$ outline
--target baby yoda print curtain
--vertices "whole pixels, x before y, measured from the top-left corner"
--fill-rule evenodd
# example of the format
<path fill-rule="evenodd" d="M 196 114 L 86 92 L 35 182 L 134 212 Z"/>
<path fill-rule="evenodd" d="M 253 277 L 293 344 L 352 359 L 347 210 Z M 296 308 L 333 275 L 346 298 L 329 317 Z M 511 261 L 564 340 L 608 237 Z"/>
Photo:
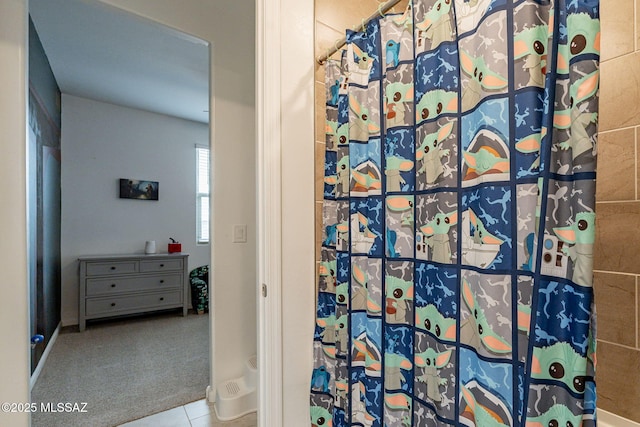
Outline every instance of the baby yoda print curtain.
<path fill-rule="evenodd" d="M 592 271 L 595 216 L 595 163 L 599 45 L 598 0 L 413 0 L 405 13 L 376 18 L 361 32 L 347 31 L 347 45 L 340 62 L 329 62 L 326 67 L 326 144 L 322 246 L 314 344 L 314 367 L 311 386 L 311 426 L 323 426 L 595 426 L 595 349 Z"/>

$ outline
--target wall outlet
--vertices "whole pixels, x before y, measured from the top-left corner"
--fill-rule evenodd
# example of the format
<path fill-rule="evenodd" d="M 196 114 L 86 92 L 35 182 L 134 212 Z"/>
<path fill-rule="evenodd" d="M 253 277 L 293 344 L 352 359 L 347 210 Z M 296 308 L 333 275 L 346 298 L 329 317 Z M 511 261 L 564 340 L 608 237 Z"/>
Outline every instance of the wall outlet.
<path fill-rule="evenodd" d="M 247 225 L 245 224 L 235 224 L 237 225 L 233 225 L 232 238 L 232 242 L 235 243 L 246 243 L 247 241 Z"/>

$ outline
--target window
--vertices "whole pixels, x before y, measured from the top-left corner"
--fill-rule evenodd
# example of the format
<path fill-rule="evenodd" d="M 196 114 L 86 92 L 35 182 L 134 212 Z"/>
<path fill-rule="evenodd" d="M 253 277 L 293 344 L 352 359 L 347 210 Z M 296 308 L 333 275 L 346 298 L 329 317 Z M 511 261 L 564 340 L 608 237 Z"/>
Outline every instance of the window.
<path fill-rule="evenodd" d="M 196 187 L 197 231 L 197 244 L 204 244 L 209 243 L 210 235 L 210 228 L 209 224 L 210 218 L 209 204 L 210 192 L 210 187 L 209 182 L 210 176 L 209 172 L 210 168 L 210 152 L 209 148 L 201 146 L 196 146 L 196 158 L 197 180 Z"/>

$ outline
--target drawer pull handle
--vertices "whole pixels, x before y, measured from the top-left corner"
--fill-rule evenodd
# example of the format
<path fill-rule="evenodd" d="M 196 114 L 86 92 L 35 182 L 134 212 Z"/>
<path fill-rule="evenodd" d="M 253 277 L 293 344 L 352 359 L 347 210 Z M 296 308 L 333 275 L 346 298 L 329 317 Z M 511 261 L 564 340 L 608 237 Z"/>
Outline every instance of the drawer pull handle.
<path fill-rule="evenodd" d="M 116 267 L 115 266 L 111 266 L 110 270 L 111 269 L 112 270 L 116 270 Z"/>
<path fill-rule="evenodd" d="M 160 280 L 161 285 L 163 282 L 164 284 L 164 280 Z"/>
<path fill-rule="evenodd" d="M 164 264 L 160 264 L 160 267 L 164 267 Z"/>
<path fill-rule="evenodd" d="M 116 284 L 111 284 L 111 288 L 115 288 L 116 286 Z"/>
<path fill-rule="evenodd" d="M 160 301 L 164 301 L 164 297 L 160 297 Z"/>
<path fill-rule="evenodd" d="M 111 306 L 114 307 L 116 306 L 116 303 L 111 303 Z"/>

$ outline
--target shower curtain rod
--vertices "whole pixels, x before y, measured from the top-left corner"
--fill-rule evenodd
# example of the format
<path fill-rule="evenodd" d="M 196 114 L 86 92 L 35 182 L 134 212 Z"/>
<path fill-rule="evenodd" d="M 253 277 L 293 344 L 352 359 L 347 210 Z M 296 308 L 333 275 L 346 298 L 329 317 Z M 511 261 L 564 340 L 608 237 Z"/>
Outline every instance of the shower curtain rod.
<path fill-rule="evenodd" d="M 381 3 L 377 11 L 370 16 L 360 24 L 353 27 L 353 31 L 363 30 L 368 23 L 374 19 L 378 17 L 384 17 L 385 13 L 402 0 L 390 0 L 385 3 Z M 321 65 L 330 57 L 337 52 L 346 44 L 346 37 L 343 37 L 335 42 L 333 47 L 327 51 L 324 55 L 322 55 L 317 58 L 317 62 Z"/>

